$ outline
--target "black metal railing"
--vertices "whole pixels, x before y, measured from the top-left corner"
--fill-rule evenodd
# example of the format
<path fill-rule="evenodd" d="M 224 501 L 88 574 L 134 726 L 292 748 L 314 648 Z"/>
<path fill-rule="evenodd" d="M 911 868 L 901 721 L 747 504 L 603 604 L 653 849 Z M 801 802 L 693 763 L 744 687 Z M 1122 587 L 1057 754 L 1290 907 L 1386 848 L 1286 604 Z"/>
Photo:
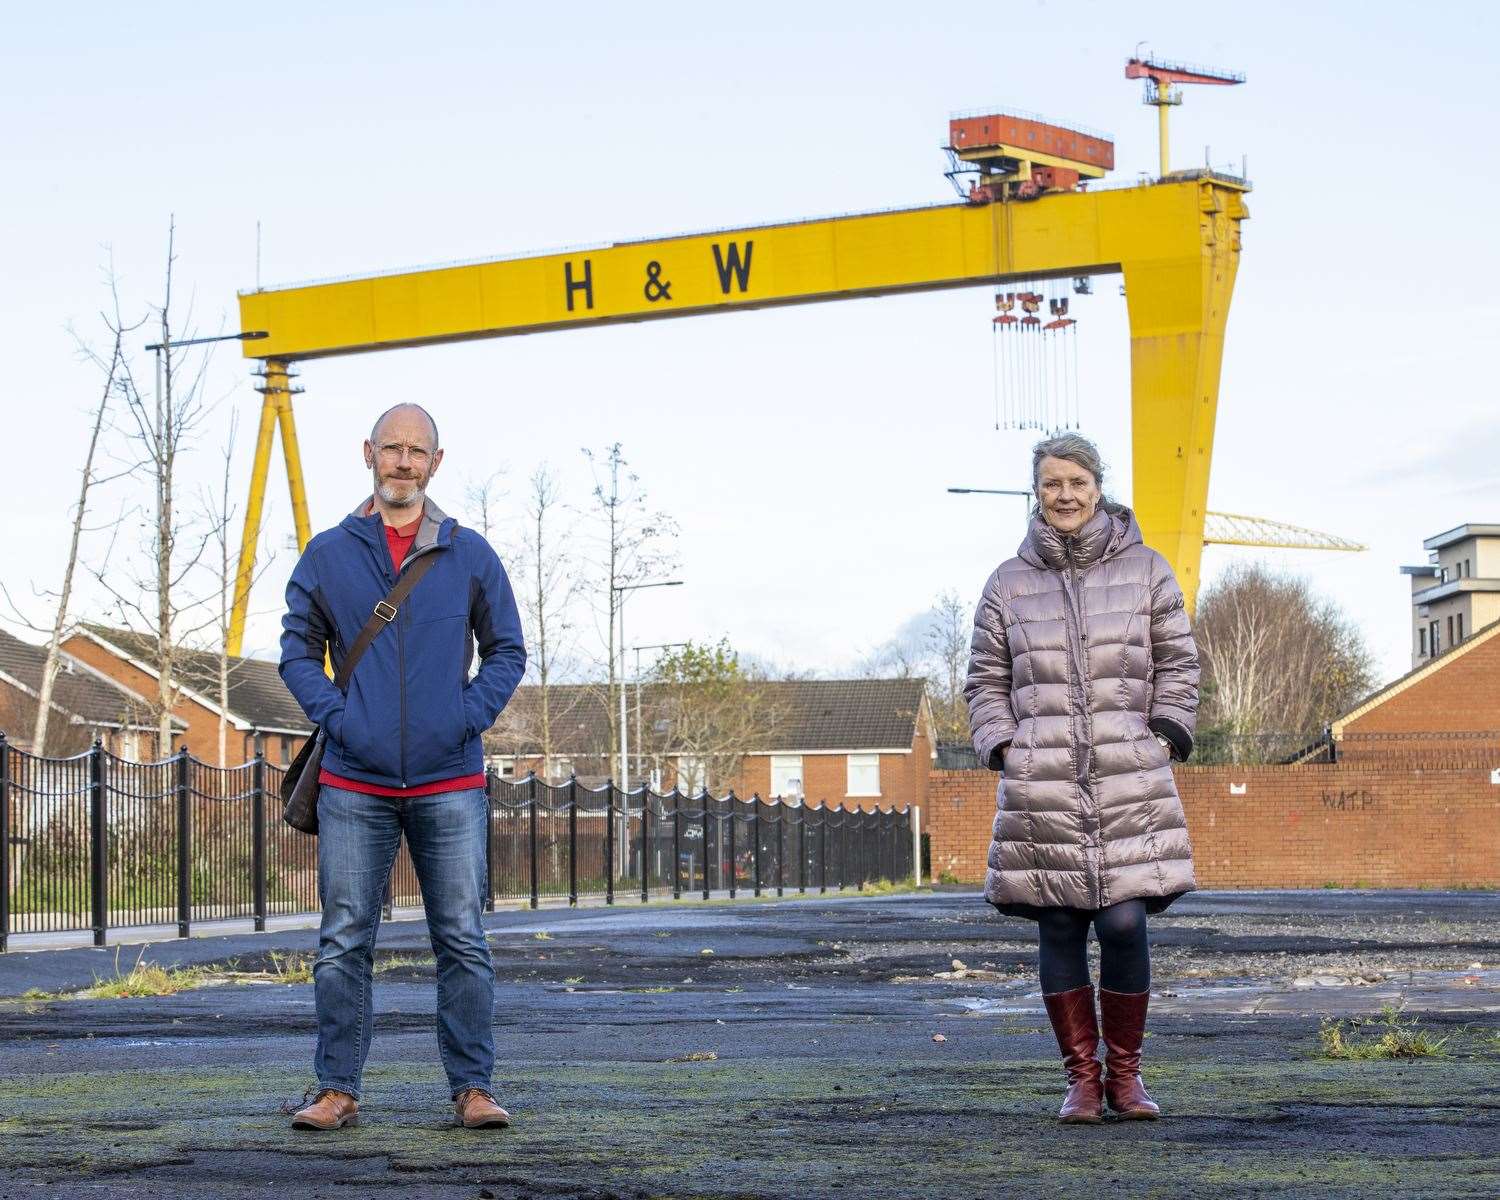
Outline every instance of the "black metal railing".
<path fill-rule="evenodd" d="M 284 770 L 259 757 L 236 767 L 214 768 L 183 751 L 163 761 L 140 763 L 119 758 L 99 745 L 66 759 L 37 756 L 11 746 L 0 732 L 0 952 L 11 934 L 92 931 L 95 945 L 104 945 L 108 929 L 176 924 L 178 936 L 188 937 L 193 923 L 242 917 L 262 931 L 269 917 L 312 913 L 319 910 L 316 841 L 282 822 L 279 789 Z M 683 897 L 839 890 L 912 877 L 910 810 L 850 808 L 788 801 L 619 788 L 611 782 L 591 789 L 574 779 L 553 786 L 531 776 L 515 781 L 488 774 L 487 910 L 500 901 L 538 903 L 548 897 L 576 904 L 582 897 Z M 403 844 L 387 885 L 387 907 L 421 905 L 414 866 Z"/>

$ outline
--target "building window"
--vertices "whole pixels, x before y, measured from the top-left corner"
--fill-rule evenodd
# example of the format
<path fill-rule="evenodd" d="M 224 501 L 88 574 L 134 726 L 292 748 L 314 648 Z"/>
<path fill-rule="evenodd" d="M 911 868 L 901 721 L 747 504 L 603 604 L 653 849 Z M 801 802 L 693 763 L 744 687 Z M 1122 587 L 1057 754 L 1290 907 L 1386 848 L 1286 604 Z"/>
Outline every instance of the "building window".
<path fill-rule="evenodd" d="M 516 768 L 516 758 L 512 756 L 495 756 L 490 761 L 490 765 L 500 777 L 509 779 L 514 777 Z"/>
<path fill-rule="evenodd" d="M 291 762 L 291 739 L 286 735 L 281 735 L 279 739 L 279 764 L 283 767 L 288 767 Z"/>
<path fill-rule="evenodd" d="M 1467 559 L 1464 562 L 1464 577 L 1471 577 L 1472 575 L 1471 561 Z"/>
<path fill-rule="evenodd" d="M 1429 639 L 1430 652 L 1434 657 L 1438 654 L 1440 649 L 1439 632 L 1439 622 L 1434 620 L 1429 623 Z"/>
<path fill-rule="evenodd" d="M 1423 627 L 1418 629 L 1419 637 L 1419 656 L 1424 657 L 1428 656 L 1427 635 L 1427 629 Z"/>
<path fill-rule="evenodd" d="M 1459 613 L 1456 617 L 1456 641 L 1461 642 L 1464 638 L 1463 614 Z"/>
<path fill-rule="evenodd" d="M 141 757 L 140 735 L 138 731 L 125 730 L 119 735 L 118 744 L 118 757 L 128 761 L 139 761 Z"/>
<path fill-rule="evenodd" d="M 790 798 L 799 798 L 804 795 L 803 780 L 803 764 L 801 755 L 773 755 L 771 759 L 771 781 L 770 794 L 775 797 Z"/>
<path fill-rule="evenodd" d="M 1447 644 L 1451 647 L 1454 643 L 1454 622 L 1453 615 L 1449 614 L 1446 619 L 1446 624 Z"/>
<path fill-rule="evenodd" d="M 1440 566 L 1439 579 L 1440 584 L 1442 583 L 1446 583 L 1448 579 L 1448 568 L 1445 566 Z"/>
<path fill-rule="evenodd" d="M 847 796 L 881 796 L 879 762 L 880 758 L 879 754 L 849 754 L 847 758 Z"/>

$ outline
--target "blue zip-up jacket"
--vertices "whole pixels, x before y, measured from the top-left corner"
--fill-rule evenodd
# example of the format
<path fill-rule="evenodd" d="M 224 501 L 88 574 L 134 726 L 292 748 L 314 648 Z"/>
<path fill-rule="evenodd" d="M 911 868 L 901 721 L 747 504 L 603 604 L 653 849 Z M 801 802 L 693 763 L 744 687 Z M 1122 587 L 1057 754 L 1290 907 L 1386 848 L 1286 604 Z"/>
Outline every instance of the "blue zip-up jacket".
<path fill-rule="evenodd" d="M 441 555 L 404 601 L 391 628 L 381 630 L 357 664 L 344 695 L 324 672 L 325 647 L 336 671 L 375 607 L 397 582 L 380 514 L 365 515 L 368 499 L 337 526 L 311 539 L 287 585 L 279 674 L 308 717 L 327 733 L 322 766 L 336 775 L 390 787 L 408 787 L 483 772 L 482 733 L 491 727 L 521 680 L 527 659 L 512 586 L 495 551 L 478 533 L 458 526 L 429 500 L 403 570 L 422 554 Z M 481 662 L 477 674 L 468 679 L 476 641 Z"/>

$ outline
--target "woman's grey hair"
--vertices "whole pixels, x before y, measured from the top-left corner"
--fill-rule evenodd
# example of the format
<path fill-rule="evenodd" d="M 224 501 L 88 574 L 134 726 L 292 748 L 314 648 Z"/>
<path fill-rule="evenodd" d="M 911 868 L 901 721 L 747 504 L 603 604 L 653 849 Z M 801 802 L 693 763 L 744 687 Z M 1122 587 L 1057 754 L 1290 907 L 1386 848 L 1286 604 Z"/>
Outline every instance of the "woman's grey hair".
<path fill-rule="evenodd" d="M 1105 467 L 1097 447 L 1092 441 L 1078 434 L 1062 434 L 1037 442 L 1033 449 L 1033 515 L 1040 514 L 1040 502 L 1036 497 L 1039 487 L 1040 465 L 1044 458 L 1051 457 L 1069 461 L 1090 472 L 1101 491 L 1101 505 L 1113 506 L 1114 502 L 1103 495 L 1105 476 Z"/>

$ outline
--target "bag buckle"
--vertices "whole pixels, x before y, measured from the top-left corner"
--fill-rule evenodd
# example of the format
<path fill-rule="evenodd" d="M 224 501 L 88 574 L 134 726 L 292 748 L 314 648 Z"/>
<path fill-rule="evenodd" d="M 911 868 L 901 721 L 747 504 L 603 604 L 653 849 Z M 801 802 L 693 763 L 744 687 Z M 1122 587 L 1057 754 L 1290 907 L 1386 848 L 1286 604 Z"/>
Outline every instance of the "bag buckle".
<path fill-rule="evenodd" d="M 397 608 L 383 599 L 374 606 L 374 614 L 388 623 L 393 622 L 397 615 Z"/>

